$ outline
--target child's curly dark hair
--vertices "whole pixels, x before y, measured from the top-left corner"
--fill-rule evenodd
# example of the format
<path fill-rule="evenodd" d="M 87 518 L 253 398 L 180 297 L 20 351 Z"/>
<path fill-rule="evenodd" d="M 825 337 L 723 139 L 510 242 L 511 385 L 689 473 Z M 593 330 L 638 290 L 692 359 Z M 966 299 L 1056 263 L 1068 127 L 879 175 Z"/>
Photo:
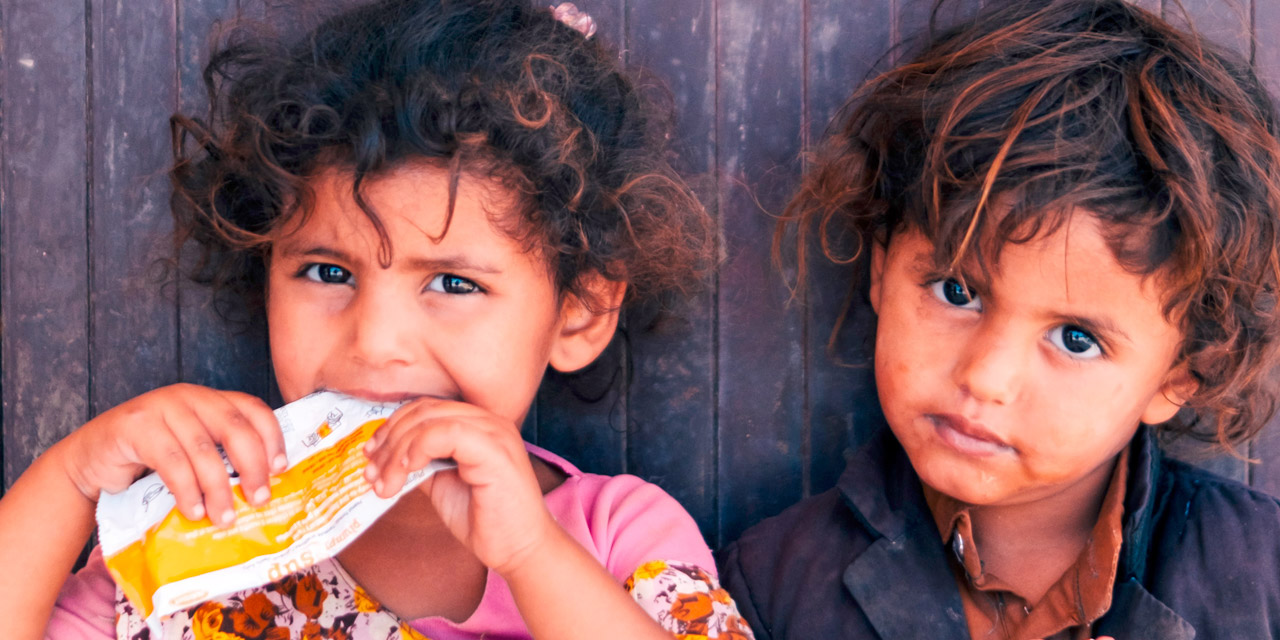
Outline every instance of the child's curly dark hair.
<path fill-rule="evenodd" d="M 1122 0 L 1052 0 L 1047 2 L 1003 1 L 968 23 L 936 35 L 916 58 L 874 78 L 851 98 L 815 155 L 815 165 L 788 208 L 775 239 L 775 251 L 794 224 L 801 268 L 806 247 L 816 239 L 829 259 L 844 261 L 851 257 L 834 249 L 842 237 L 856 241 L 855 257 L 870 242 L 885 243 L 894 231 L 906 227 L 922 230 L 934 242 L 936 263 L 943 268 L 996 261 L 1005 242 L 1024 242 L 1062 226 L 1077 206 L 1102 220 L 1117 259 L 1135 273 L 1159 278 L 1165 293 L 1165 313 L 1186 336 L 1178 358 L 1199 385 L 1184 411 L 1165 428 L 1233 448 L 1256 434 L 1277 407 L 1275 369 L 1280 322 L 1275 309 L 1280 274 L 1280 154 L 1273 103 L 1245 60 Z"/>
<path fill-rule="evenodd" d="M 461 175 L 491 179 L 520 197 L 521 223 L 509 231 L 548 259 L 558 291 L 595 303 L 581 277 L 593 273 L 628 284 L 628 300 L 648 300 L 688 291 L 712 265 L 711 220 L 693 194 L 671 169 L 665 156 L 665 119 L 622 70 L 618 55 L 523 0 L 381 0 L 333 16 L 299 39 L 248 28 L 232 29 L 203 71 L 210 101 L 207 119 L 175 115 L 172 124 L 175 163 L 171 171 L 177 252 L 194 244 L 198 251 L 190 275 L 258 309 L 262 303 L 270 234 L 290 213 L 306 214 L 312 196 L 308 181 L 325 168 L 337 167 L 354 173 L 353 195 L 381 237 L 380 260 L 389 266 L 393 247 L 377 214 L 362 197 L 361 183 L 410 161 L 427 161 L 451 172 L 450 205 Z"/>

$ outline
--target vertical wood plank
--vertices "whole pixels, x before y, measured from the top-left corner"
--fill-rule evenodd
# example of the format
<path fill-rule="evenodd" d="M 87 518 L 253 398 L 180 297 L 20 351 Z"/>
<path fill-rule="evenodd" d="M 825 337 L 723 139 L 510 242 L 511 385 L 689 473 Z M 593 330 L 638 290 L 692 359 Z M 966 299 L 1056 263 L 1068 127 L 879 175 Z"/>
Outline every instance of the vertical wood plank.
<path fill-rule="evenodd" d="M 250 393 L 271 402 L 274 386 L 267 342 L 264 316 L 222 318 L 215 307 L 212 293 L 208 288 L 180 279 L 178 284 L 180 340 L 179 348 L 182 380 L 222 389 L 233 389 Z M 207 96 L 202 79 L 202 71 L 214 44 L 216 34 L 234 19 L 237 9 L 235 0 L 178 0 L 177 12 L 178 84 L 178 108 L 184 114 L 204 118 L 207 113 Z M 184 257 L 189 266 L 194 252 L 188 251 Z"/>
<path fill-rule="evenodd" d="M 1259 76 L 1275 100 L 1280 99 L 1280 3 L 1254 0 L 1252 31 L 1254 36 L 1253 65 L 1255 73 Z M 1251 454 L 1260 463 L 1250 466 L 1250 484 L 1255 488 L 1280 497 L 1280 414 L 1269 421 L 1258 440 L 1254 443 Z"/>
<path fill-rule="evenodd" d="M 1251 456 L 1258 460 L 1257 464 L 1250 465 L 1248 480 L 1250 485 L 1254 488 L 1268 493 L 1274 496 L 1280 497 L 1280 414 L 1273 417 L 1264 428 L 1259 438 L 1253 445 Z"/>
<path fill-rule="evenodd" d="M 86 207 L 86 16 L 84 3 L 5 3 L 0 23 L 3 40 L 3 86 L 0 90 L 4 110 L 0 146 L 4 176 L 0 188 L 0 269 L 4 327 L 2 341 L 4 482 L 7 488 L 40 452 L 87 420 L 90 382 L 88 364 L 88 291 Z"/>
<path fill-rule="evenodd" d="M 175 20 L 173 0 L 132 0 L 96 3 L 92 16 L 92 178 L 90 194 L 91 228 L 91 373 L 92 377 L 91 412 L 95 414 L 146 391 L 178 380 L 176 311 L 173 292 L 163 296 L 158 283 L 157 261 L 166 257 L 171 224 L 167 206 L 168 186 L 163 174 L 168 164 L 167 120 L 176 103 L 175 72 Z"/>
<path fill-rule="evenodd" d="M 891 39 L 895 48 L 893 54 L 895 60 L 900 61 L 917 53 L 929 41 L 931 21 L 935 31 L 939 32 L 973 18 L 982 5 L 982 0 L 947 0 L 935 9 L 936 0 L 895 0 L 897 11 L 894 17 L 896 22 L 891 33 Z"/>
<path fill-rule="evenodd" d="M 1127 0 L 1132 4 L 1140 7 L 1157 15 L 1161 15 L 1163 9 L 1161 0 Z"/>
<path fill-rule="evenodd" d="M 626 373 L 626 352 L 624 339 L 618 334 L 595 362 L 578 372 L 562 373 L 549 369 L 535 401 L 537 444 L 567 459 L 587 472 L 613 475 L 625 472 L 626 397 L 623 393 Z"/>
<path fill-rule="evenodd" d="M 1252 59 L 1254 71 L 1265 83 L 1274 100 L 1280 100 L 1280 3 L 1263 1 L 1254 3 L 1252 31 L 1255 41 Z"/>
<path fill-rule="evenodd" d="M 817 493 L 833 486 L 844 467 L 843 451 L 866 440 L 879 424 L 878 398 L 875 392 L 869 336 L 874 329 L 874 318 L 865 303 L 865 261 L 839 266 L 822 256 L 817 242 L 808 247 L 810 258 L 808 264 L 810 282 L 806 294 L 806 380 L 808 385 L 810 446 L 807 493 Z M 873 73 L 885 70 L 894 16 L 891 0 L 811 0 L 807 38 L 809 51 L 807 67 L 809 102 L 807 112 L 809 146 L 818 145 L 830 121 L 855 89 L 863 84 Z M 837 323 L 848 312 L 831 350 L 827 347 Z M 850 299 L 849 285 L 860 277 L 862 281 L 857 295 Z M 853 252 L 853 245 L 845 247 L 847 256 Z"/>
<path fill-rule="evenodd" d="M 749 525 L 795 502 L 803 495 L 804 399 L 801 314 L 771 264 L 768 241 L 773 231 L 774 217 L 794 188 L 802 126 L 804 7 L 802 0 L 786 0 L 764 3 L 747 0 L 720 0 L 717 9 L 717 150 L 720 170 L 719 197 L 726 259 L 720 271 L 718 332 L 719 373 L 718 424 L 720 541 L 733 540 Z"/>
<path fill-rule="evenodd" d="M 662 486 L 688 509 L 710 541 L 715 539 L 715 412 L 713 391 L 715 382 L 714 289 L 710 289 L 676 310 L 650 331 L 649 310 L 638 310 L 627 317 L 633 367 L 629 391 L 627 438 L 627 470 Z M 707 186 L 714 171 L 715 74 L 714 5 L 711 0 L 648 0 L 633 3 L 628 10 L 630 66 L 648 70 L 667 82 L 678 118 L 674 139 L 679 169 L 697 185 Z M 713 194 L 705 194 L 704 201 L 711 209 Z"/>
<path fill-rule="evenodd" d="M 549 372 L 537 396 L 536 404 L 538 444 L 564 457 L 590 473 L 616 474 L 626 472 L 626 441 L 628 357 L 625 341 L 620 337 L 616 337 L 597 361 L 580 372 L 565 374 Z M 585 0 L 577 5 L 593 17 L 598 27 L 596 36 L 619 51 L 625 50 L 626 25 L 624 0 Z"/>
<path fill-rule="evenodd" d="M 1181 5 L 1185 10 L 1186 16 L 1178 7 L 1178 2 L 1164 2 L 1164 14 L 1166 19 L 1175 25 L 1184 26 L 1189 25 L 1203 36 L 1218 44 L 1229 48 L 1248 59 L 1251 55 L 1251 0 L 1180 0 Z"/>
<path fill-rule="evenodd" d="M 1175 25 L 1193 28 L 1203 36 L 1234 51 L 1248 60 L 1252 54 L 1251 35 L 1251 13 L 1248 0 L 1181 0 L 1181 5 L 1185 10 L 1186 16 L 1179 10 L 1178 3 L 1164 2 L 1164 17 Z M 1250 471 L 1246 462 L 1230 455 L 1213 453 L 1205 454 L 1204 447 L 1193 443 L 1179 443 L 1169 448 L 1174 457 L 1181 457 L 1200 467 L 1234 480 L 1247 483 Z M 1240 450 L 1246 454 L 1250 453 L 1247 447 Z"/>

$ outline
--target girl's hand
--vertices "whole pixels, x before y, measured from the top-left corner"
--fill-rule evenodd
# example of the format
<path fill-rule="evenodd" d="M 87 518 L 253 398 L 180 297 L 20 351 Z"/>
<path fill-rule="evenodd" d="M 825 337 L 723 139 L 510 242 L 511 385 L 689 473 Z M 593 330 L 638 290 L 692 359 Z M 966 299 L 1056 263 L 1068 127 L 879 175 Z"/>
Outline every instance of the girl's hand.
<path fill-rule="evenodd" d="M 435 473 L 420 488 L 428 494 L 444 523 L 485 565 L 505 576 L 555 537 L 559 530 L 545 506 L 540 488 L 516 424 L 471 404 L 423 397 L 399 408 L 375 434 L 365 449 L 370 460 L 365 474 L 380 497 L 392 497 L 403 485 L 408 474 L 434 459 L 453 458 L 458 468 Z"/>
<path fill-rule="evenodd" d="M 258 398 L 243 393 L 217 390 L 190 384 L 177 384 L 150 391 L 108 410 L 82 426 L 58 445 L 64 471 L 79 491 L 90 501 L 97 501 L 100 491 L 117 492 L 126 488 L 148 469 L 155 470 L 174 496 L 179 510 L 189 519 L 198 520 L 209 514 L 214 523 L 225 526 L 234 520 L 233 499 L 228 473 L 217 446 L 221 445 L 239 476 L 243 493 L 251 504 L 260 505 L 269 500 L 269 471 L 280 472 L 286 466 L 284 440 L 272 410 Z"/>

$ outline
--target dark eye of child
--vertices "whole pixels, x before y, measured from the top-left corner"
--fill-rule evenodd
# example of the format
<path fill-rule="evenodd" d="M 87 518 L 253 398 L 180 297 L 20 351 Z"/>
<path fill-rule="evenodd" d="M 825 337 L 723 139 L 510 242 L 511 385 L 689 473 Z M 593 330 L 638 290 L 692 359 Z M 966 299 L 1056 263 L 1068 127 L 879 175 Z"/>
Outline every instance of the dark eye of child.
<path fill-rule="evenodd" d="M 478 285 L 464 278 L 453 275 L 446 274 L 439 277 L 440 288 L 444 293 L 459 294 L 476 293 L 479 289 Z"/>
<path fill-rule="evenodd" d="M 347 282 L 350 278 L 350 272 L 342 267 L 331 264 L 320 264 L 315 266 L 316 272 L 316 276 L 321 282 L 339 284 Z"/>
<path fill-rule="evenodd" d="M 942 285 L 943 294 L 948 303 L 958 306 L 963 306 L 972 301 L 973 297 L 972 292 L 956 280 L 948 278 Z"/>
<path fill-rule="evenodd" d="M 1069 326 L 1063 328 L 1062 335 L 1062 342 L 1064 347 L 1069 351 L 1073 353 L 1084 353 L 1097 346 L 1097 340 L 1090 334 L 1079 327 Z"/>

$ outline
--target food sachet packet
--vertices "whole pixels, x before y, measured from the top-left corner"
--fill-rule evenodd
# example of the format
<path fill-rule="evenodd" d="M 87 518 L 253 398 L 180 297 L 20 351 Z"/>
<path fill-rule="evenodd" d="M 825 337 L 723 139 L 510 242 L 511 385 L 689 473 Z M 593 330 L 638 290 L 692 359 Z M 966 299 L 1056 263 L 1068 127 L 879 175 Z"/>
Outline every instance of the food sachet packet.
<path fill-rule="evenodd" d="M 318 392 L 274 411 L 284 435 L 288 468 L 270 479 L 272 499 L 261 507 L 250 506 L 228 461 L 237 518 L 229 528 L 216 527 L 208 517 L 192 522 L 177 512 L 175 499 L 155 472 L 143 477 L 120 494 L 102 494 L 96 509 L 99 539 L 107 569 L 135 608 L 144 616 L 155 635 L 161 618 L 215 597 L 271 583 L 336 555 L 395 503 L 397 499 L 440 469 L 453 467 L 450 461 L 435 461 L 410 475 L 402 489 L 393 498 L 379 498 L 362 475 L 367 461 L 362 447 L 400 404 L 373 403 L 331 392 Z"/>

